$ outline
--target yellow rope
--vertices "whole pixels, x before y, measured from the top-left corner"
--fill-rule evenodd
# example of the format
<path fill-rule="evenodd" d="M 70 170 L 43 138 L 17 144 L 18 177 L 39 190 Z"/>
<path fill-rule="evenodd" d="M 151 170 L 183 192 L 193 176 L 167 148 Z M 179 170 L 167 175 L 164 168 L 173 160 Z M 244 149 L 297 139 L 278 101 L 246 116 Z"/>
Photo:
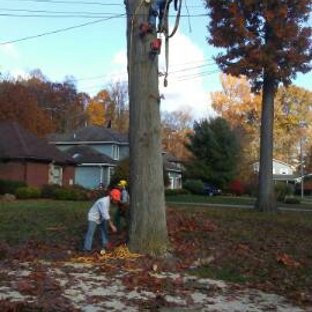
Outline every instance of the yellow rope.
<path fill-rule="evenodd" d="M 104 252 L 99 255 L 100 256 L 94 257 L 90 256 L 86 257 L 81 257 L 73 258 L 69 261 L 74 262 L 75 262 L 87 264 L 91 264 L 98 261 L 98 260 L 103 261 L 107 260 L 120 259 L 134 259 L 142 256 L 141 254 L 135 253 L 131 253 L 126 245 L 122 245 L 122 246 L 117 247 L 111 252 Z"/>

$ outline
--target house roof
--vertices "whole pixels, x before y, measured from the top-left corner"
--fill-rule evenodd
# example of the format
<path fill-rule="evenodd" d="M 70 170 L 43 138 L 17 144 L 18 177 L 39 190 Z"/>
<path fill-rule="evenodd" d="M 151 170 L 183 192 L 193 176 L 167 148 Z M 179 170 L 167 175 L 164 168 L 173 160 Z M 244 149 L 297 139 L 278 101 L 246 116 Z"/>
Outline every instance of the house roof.
<path fill-rule="evenodd" d="M 45 139 L 39 138 L 34 135 L 29 131 L 25 129 L 15 122 L 0 122 L 0 159 L 6 160 L 13 159 L 22 159 L 42 161 L 47 161 L 49 162 L 54 161 L 60 163 L 66 163 L 70 162 L 74 163 L 68 156 L 66 153 L 60 151 L 54 146 L 49 144 Z"/>
<path fill-rule="evenodd" d="M 123 144 L 128 144 L 128 135 L 124 134 L 111 129 L 93 125 L 91 126 L 87 126 L 68 133 L 62 134 L 54 134 L 50 135 L 48 139 L 52 143 L 74 143 L 78 144 L 82 142 L 86 143 L 95 142 L 101 143 L 106 142 L 113 142 Z"/>
<path fill-rule="evenodd" d="M 181 172 L 182 170 L 180 165 L 180 161 L 176 157 L 171 154 L 165 153 L 163 153 L 164 167 L 165 165 L 166 170 L 171 171 Z"/>
<path fill-rule="evenodd" d="M 88 146 L 82 145 L 75 145 L 66 151 L 71 157 L 74 160 L 79 163 L 101 163 L 112 164 L 116 164 L 116 161 L 114 160 L 110 157 L 97 151 L 94 149 Z"/>
<path fill-rule="evenodd" d="M 297 175 L 294 175 L 278 174 L 274 174 L 273 176 L 273 180 L 276 181 L 295 181 L 299 178 L 301 177 Z"/>

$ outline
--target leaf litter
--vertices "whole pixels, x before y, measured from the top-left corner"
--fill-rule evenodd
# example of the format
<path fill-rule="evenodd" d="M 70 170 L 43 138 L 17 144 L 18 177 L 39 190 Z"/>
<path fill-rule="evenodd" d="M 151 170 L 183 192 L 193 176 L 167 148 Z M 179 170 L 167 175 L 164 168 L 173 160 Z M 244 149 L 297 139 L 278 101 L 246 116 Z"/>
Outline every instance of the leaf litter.
<path fill-rule="evenodd" d="M 276 248 L 277 242 L 271 242 L 272 247 L 268 246 L 267 240 L 254 242 L 243 239 L 238 240 L 226 231 L 225 225 L 218 219 L 209 219 L 202 213 L 193 213 L 189 214 L 170 209 L 168 213 L 169 235 L 172 248 L 171 257 L 163 259 L 156 259 L 148 256 L 131 253 L 123 243 L 124 237 L 113 236 L 112 244 L 115 248 L 103 255 L 96 253 L 86 256 L 63 242 L 50 246 L 37 241 L 31 241 L 21 248 L 14 248 L 0 243 L 1 258 L 0 267 L 0 305 L 3 312 L 62 311 L 84 311 L 88 312 L 103 311 L 223 311 L 266 311 L 291 312 L 312 311 L 309 284 L 295 287 L 293 277 L 286 277 L 290 273 L 297 272 L 308 265 L 311 259 L 296 260 L 282 248 Z M 240 271 L 246 279 L 246 283 L 227 282 L 193 273 L 207 269 L 217 271 L 225 264 L 231 269 L 231 262 L 236 266 L 241 263 Z M 262 279 L 256 273 L 262 270 L 270 277 Z"/>

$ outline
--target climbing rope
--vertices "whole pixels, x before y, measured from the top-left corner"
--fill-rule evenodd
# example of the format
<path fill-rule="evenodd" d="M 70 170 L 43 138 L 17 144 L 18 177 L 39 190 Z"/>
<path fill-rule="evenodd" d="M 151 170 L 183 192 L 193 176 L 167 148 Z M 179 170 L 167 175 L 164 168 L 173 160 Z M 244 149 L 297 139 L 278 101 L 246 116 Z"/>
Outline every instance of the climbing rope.
<path fill-rule="evenodd" d="M 126 245 L 122 245 L 118 247 L 117 247 L 111 252 L 102 252 L 95 258 L 94 256 L 82 257 L 72 258 L 70 262 L 89 264 L 100 261 L 119 259 L 119 260 L 126 259 L 133 259 L 137 258 L 142 257 L 142 255 L 137 253 L 131 253 Z"/>
<path fill-rule="evenodd" d="M 171 33 L 169 35 L 169 23 L 168 19 L 169 15 L 169 4 L 171 0 L 167 0 L 166 3 L 164 15 L 164 19 L 162 31 L 164 33 L 165 37 L 165 68 L 164 83 L 164 87 L 168 87 L 168 81 L 169 61 L 169 39 L 173 37 L 177 31 L 179 25 L 181 14 L 182 4 L 182 0 L 175 0 L 175 9 L 177 10 L 177 14 L 174 27 Z"/>

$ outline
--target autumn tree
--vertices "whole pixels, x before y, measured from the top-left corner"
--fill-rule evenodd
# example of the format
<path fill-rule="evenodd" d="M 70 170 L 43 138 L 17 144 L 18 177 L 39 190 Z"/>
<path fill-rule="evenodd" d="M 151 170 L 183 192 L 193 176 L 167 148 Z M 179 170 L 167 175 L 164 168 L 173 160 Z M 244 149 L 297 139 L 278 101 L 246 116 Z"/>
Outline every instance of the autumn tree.
<path fill-rule="evenodd" d="M 262 104 L 260 142 L 260 156 L 259 189 L 256 207 L 259 211 L 268 212 L 276 212 L 273 184 L 273 140 L 274 98 L 279 84 L 289 85 L 292 79 L 296 77 L 297 72 L 305 73 L 311 69 L 310 62 L 312 57 L 311 48 L 311 28 L 306 26 L 311 8 L 311 0 L 222 0 L 206 0 L 206 5 L 209 10 L 210 23 L 208 27 L 210 34 L 208 42 L 217 47 L 224 48 L 226 52 L 220 52 L 215 59 L 221 70 L 235 76 L 244 75 L 250 79 L 254 91 L 262 90 Z"/>
<path fill-rule="evenodd" d="M 160 95 L 158 85 L 158 55 L 157 50 L 151 49 L 151 43 L 158 43 L 155 32 L 141 33 L 140 25 L 147 22 L 151 2 L 139 0 L 127 0 L 126 4 L 127 16 L 127 42 L 128 64 L 129 101 L 130 109 L 130 179 L 131 221 L 129 233 L 129 246 L 131 250 L 153 254 L 165 254 L 168 248 L 168 239 L 164 193 L 163 172 L 163 162 L 161 148 Z"/>
<path fill-rule="evenodd" d="M 162 142 L 164 151 L 168 152 L 180 159 L 186 159 L 190 157 L 190 152 L 186 149 L 185 145 L 187 142 L 187 136 L 192 132 L 193 116 L 189 112 L 182 110 L 178 110 L 170 112 L 166 111 L 162 113 L 161 117 L 162 123 Z"/>
<path fill-rule="evenodd" d="M 253 163 L 259 160 L 259 134 L 261 110 L 261 96 L 251 93 L 251 85 L 245 77 L 238 78 L 230 75 L 222 74 L 221 77 L 222 90 L 220 91 L 211 93 L 212 106 L 219 115 L 228 121 L 232 128 L 236 130 L 239 139 L 241 143 L 241 156 L 239 160 L 239 179 L 247 183 L 253 173 L 252 166 Z"/>
<path fill-rule="evenodd" d="M 111 101 L 110 107 L 109 107 L 108 111 L 110 115 L 110 119 L 112 123 L 112 128 L 120 132 L 124 133 L 128 133 L 129 129 L 129 115 L 128 92 L 128 87 L 127 82 L 117 81 L 109 84 L 108 87 L 108 91 Z"/>
<path fill-rule="evenodd" d="M 126 83 L 118 81 L 116 82 L 112 82 L 104 89 L 100 91 L 92 98 L 87 107 L 87 112 L 91 123 L 95 125 L 109 127 L 113 129 L 123 133 L 127 133 L 129 129 L 129 117 L 128 94 L 128 87 Z"/>
<path fill-rule="evenodd" d="M 301 139 L 304 139 L 304 146 L 309 146 L 312 141 L 312 92 L 302 88 L 290 85 L 288 88 L 280 87 L 277 92 L 275 102 L 275 115 L 274 138 L 274 157 L 294 165 L 299 158 L 299 151 L 298 147 Z"/>
<path fill-rule="evenodd" d="M 87 115 L 85 111 L 85 107 L 89 99 L 88 95 L 84 93 L 78 93 L 76 87 L 74 78 L 69 77 L 62 82 L 54 82 L 50 81 L 42 74 L 40 70 L 35 70 L 30 73 L 30 77 L 27 79 L 20 79 L 19 82 L 26 87 L 29 91 L 36 99 L 39 107 L 46 111 L 53 123 L 54 131 L 59 132 L 64 132 L 73 130 L 82 126 L 87 122 Z"/>
<path fill-rule="evenodd" d="M 218 117 L 213 119 L 205 119 L 194 123 L 193 133 L 189 134 L 189 141 L 186 145 L 192 154 L 192 158 L 188 162 L 186 166 L 187 170 L 186 174 L 190 177 L 203 180 L 205 182 L 212 182 L 221 188 L 227 187 L 228 183 L 234 179 L 237 173 L 237 167 L 240 151 L 239 141 L 236 134 L 225 119 Z"/>
<path fill-rule="evenodd" d="M 108 90 L 101 90 L 91 99 L 86 108 L 90 123 L 94 125 L 101 126 L 107 126 L 109 119 L 106 115 L 106 112 L 111 101 L 111 100 L 107 91 Z"/>
<path fill-rule="evenodd" d="M 9 80 L 0 82 L 0 121 L 15 121 L 39 137 L 42 137 L 53 131 L 54 127 L 52 121 L 49 116 L 49 114 L 38 105 L 38 100 L 34 94 L 26 87 L 18 81 Z"/>
<path fill-rule="evenodd" d="M 233 76 L 223 74 L 221 77 L 222 87 L 222 91 L 214 92 L 211 94 L 212 102 L 212 107 L 235 128 L 238 130 L 242 144 L 242 154 L 240 160 L 241 164 L 240 179 L 250 178 L 251 164 L 258 161 L 260 118 L 261 120 L 261 96 L 253 93 L 249 82 L 243 77 L 238 78 Z M 306 146 L 310 145 L 312 130 L 309 126 L 312 122 L 312 92 L 292 85 L 288 87 L 279 87 L 275 99 L 274 136 L 274 145 L 273 152 L 274 158 L 295 165 L 298 158 L 298 147 L 301 137 L 305 137 Z M 300 127 L 300 122 L 304 122 L 307 127 Z"/>

